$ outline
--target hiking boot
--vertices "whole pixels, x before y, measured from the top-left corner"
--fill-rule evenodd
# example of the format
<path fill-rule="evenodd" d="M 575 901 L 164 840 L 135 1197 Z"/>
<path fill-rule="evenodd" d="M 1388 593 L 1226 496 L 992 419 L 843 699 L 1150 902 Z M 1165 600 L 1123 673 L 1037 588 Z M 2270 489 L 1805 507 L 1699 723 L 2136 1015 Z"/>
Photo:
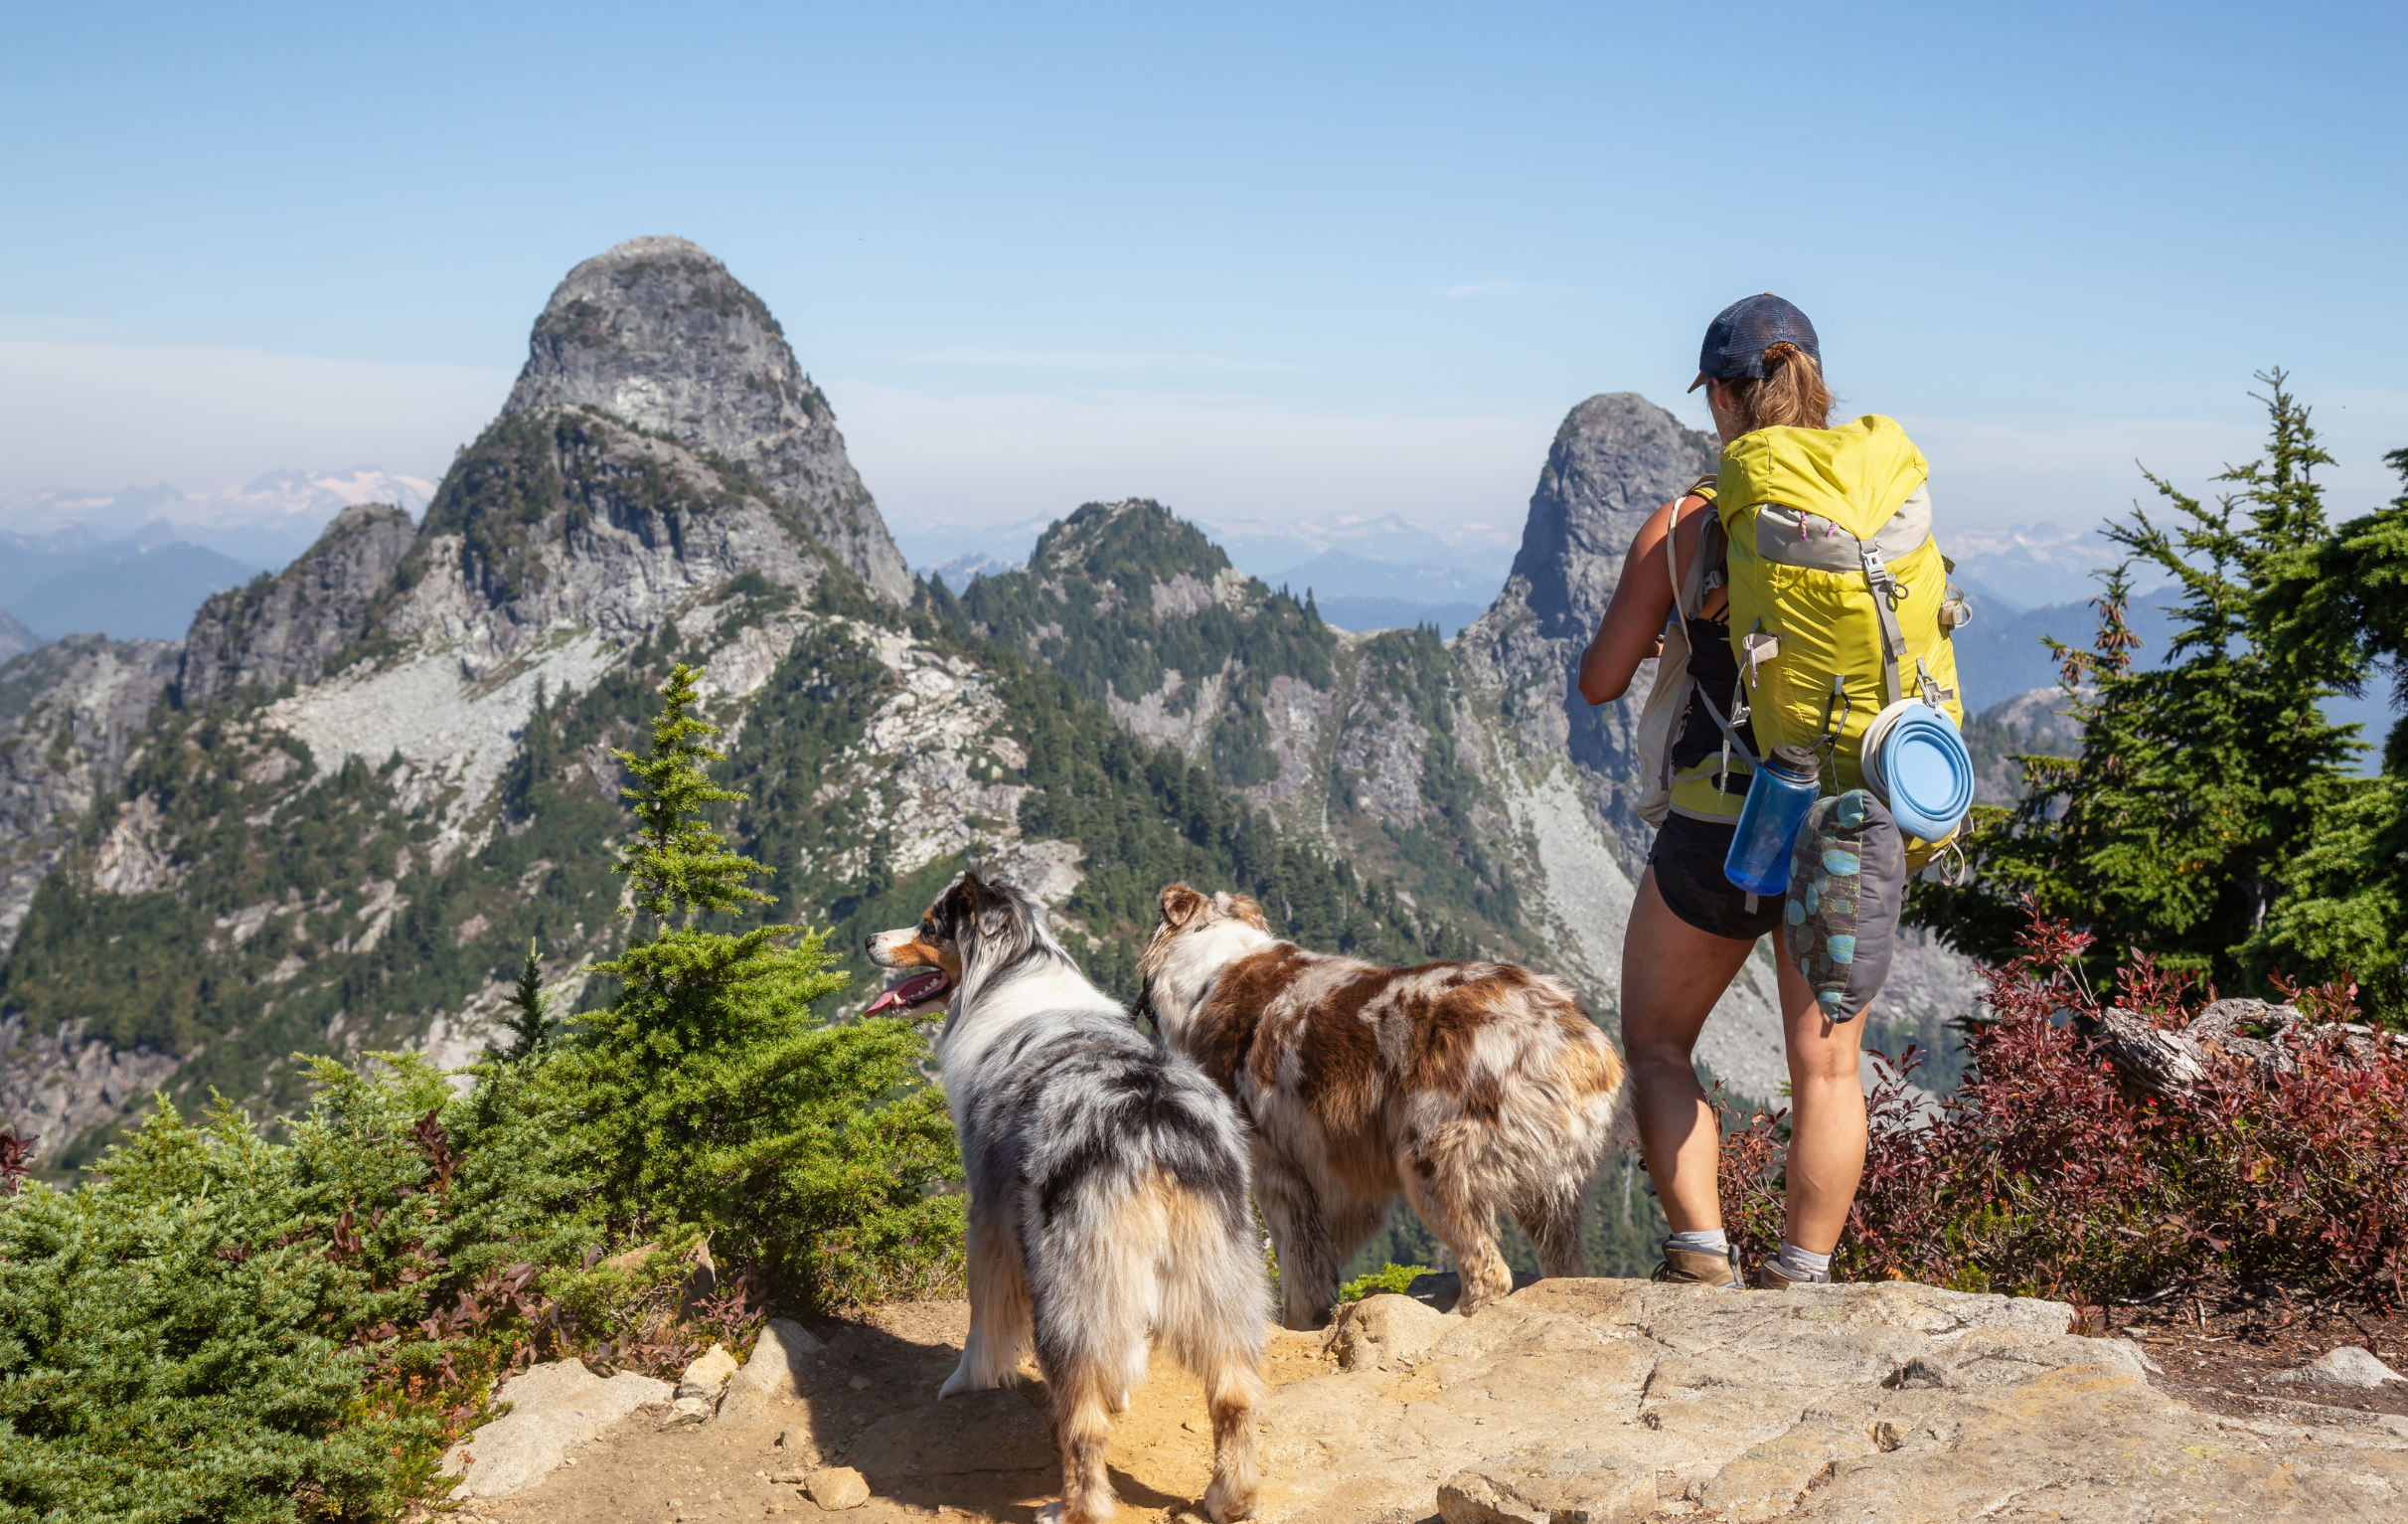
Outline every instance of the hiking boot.
<path fill-rule="evenodd" d="M 1752 1287 L 1758 1290 L 1786 1290 L 1795 1285 L 1814 1285 L 1831 1283 L 1828 1273 L 1811 1278 L 1794 1278 L 1782 1270 L 1777 1260 L 1766 1260 L 1757 1267 Z"/>
<path fill-rule="evenodd" d="M 1668 1241 L 1663 1250 L 1664 1258 L 1653 1273 L 1652 1280 L 1676 1283 L 1701 1283 L 1735 1289 L 1744 1289 L 1739 1273 L 1737 1252 L 1734 1246 L 1722 1252 L 1678 1250 L 1671 1248 Z"/>

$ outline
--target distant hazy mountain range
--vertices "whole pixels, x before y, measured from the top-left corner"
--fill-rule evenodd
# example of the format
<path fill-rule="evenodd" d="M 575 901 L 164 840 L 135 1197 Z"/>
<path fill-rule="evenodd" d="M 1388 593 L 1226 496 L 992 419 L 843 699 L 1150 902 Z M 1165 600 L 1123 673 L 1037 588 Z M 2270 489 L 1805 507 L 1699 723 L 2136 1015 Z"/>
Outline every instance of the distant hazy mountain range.
<path fill-rule="evenodd" d="M 43 553 L 0 538 L 0 606 L 44 640 L 75 633 L 97 633 L 117 639 L 181 639 L 195 611 L 212 594 L 242 586 L 262 569 L 187 542 L 129 538 L 63 553 Z"/>
<path fill-rule="evenodd" d="M 1518 541 L 1481 529 L 1459 532 L 1453 540 L 1391 514 L 1376 518 L 1274 526 L 1255 521 L 1196 520 L 1239 571 L 1272 587 L 1312 594 L 1323 617 L 1341 629 L 1359 632 L 1433 624 L 1448 638 L 1482 613 L 1506 578 Z M 914 562 L 958 592 L 975 576 L 990 576 L 1021 568 L 1050 518 L 986 529 L 899 518 L 894 525 L 895 542 Z"/>
<path fill-rule="evenodd" d="M 206 597 L 241 585 L 262 571 L 279 570 L 308 548 L 337 514 L 356 503 L 391 503 L 418 516 L 429 502 L 434 486 L 419 478 L 361 467 L 339 472 L 274 471 L 218 492 L 195 494 L 165 484 L 106 492 L 57 488 L 0 502 L 0 609 L 41 641 L 72 633 L 100 633 L 115 639 L 180 639 Z M 0 624 L 0 655 L 9 648 L 8 625 Z"/>
<path fill-rule="evenodd" d="M 170 531 L 152 543 L 180 540 L 258 568 L 279 569 L 309 547 L 329 522 L 346 507 L 364 503 L 392 503 L 418 517 L 431 499 L 435 484 L 422 478 L 362 466 L 340 471 L 273 470 L 241 485 L 196 494 L 167 484 L 103 491 L 58 488 L 0 501 L 0 534 L 37 541 L 79 531 L 94 543 L 128 539 L 161 525 Z"/>

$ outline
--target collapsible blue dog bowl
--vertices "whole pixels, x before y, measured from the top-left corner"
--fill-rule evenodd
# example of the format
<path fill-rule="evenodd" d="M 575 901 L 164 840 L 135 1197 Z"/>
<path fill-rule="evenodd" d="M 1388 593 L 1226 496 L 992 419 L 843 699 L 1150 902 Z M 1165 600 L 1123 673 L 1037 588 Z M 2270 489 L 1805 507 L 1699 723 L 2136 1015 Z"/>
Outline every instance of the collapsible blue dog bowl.
<path fill-rule="evenodd" d="M 1970 754 L 1955 724 L 1942 712 L 1912 699 L 1884 709 L 1867 729 L 1862 756 L 1867 783 L 1887 807 L 1903 835 L 1928 842 L 1942 841 L 1954 831 L 1974 801 L 1974 778 Z"/>

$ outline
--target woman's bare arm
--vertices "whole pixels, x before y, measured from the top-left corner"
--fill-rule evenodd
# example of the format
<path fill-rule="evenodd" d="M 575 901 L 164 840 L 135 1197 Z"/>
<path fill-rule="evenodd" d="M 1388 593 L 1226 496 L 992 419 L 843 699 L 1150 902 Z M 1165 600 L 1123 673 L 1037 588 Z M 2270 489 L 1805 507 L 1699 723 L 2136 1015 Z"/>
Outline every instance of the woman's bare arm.
<path fill-rule="evenodd" d="M 1628 551 L 1618 584 L 1597 631 L 1581 659 L 1576 679 L 1583 700 L 1597 706 L 1623 697 L 1641 663 L 1658 653 L 1663 629 L 1673 607 L 1672 581 L 1666 565 L 1668 526 L 1679 525 L 1671 539 L 1684 557 L 1693 553 L 1701 524 L 1700 513 L 1708 506 L 1704 498 L 1691 495 L 1658 509 L 1641 528 Z"/>

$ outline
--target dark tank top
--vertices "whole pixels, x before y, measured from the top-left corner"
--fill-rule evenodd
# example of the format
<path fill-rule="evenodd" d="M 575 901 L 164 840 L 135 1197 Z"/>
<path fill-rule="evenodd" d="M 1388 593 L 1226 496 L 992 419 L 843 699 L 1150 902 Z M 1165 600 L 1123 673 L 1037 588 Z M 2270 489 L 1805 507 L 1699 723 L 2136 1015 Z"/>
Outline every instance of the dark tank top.
<path fill-rule="evenodd" d="M 1686 617 L 1684 622 L 1689 648 L 1686 669 L 1694 684 L 1678 738 L 1673 746 L 1671 760 L 1675 769 L 1686 769 L 1721 752 L 1724 737 L 1712 717 L 1698 701 L 1699 691 L 1711 698 L 1714 706 L 1728 716 L 1731 697 L 1738 681 L 1738 665 L 1730 645 L 1728 618 Z M 1725 794 L 1744 794 L 1748 785 L 1748 775 L 1735 772 L 1717 784 Z M 1756 748 L 1751 720 L 1734 728 L 1752 753 Z"/>

